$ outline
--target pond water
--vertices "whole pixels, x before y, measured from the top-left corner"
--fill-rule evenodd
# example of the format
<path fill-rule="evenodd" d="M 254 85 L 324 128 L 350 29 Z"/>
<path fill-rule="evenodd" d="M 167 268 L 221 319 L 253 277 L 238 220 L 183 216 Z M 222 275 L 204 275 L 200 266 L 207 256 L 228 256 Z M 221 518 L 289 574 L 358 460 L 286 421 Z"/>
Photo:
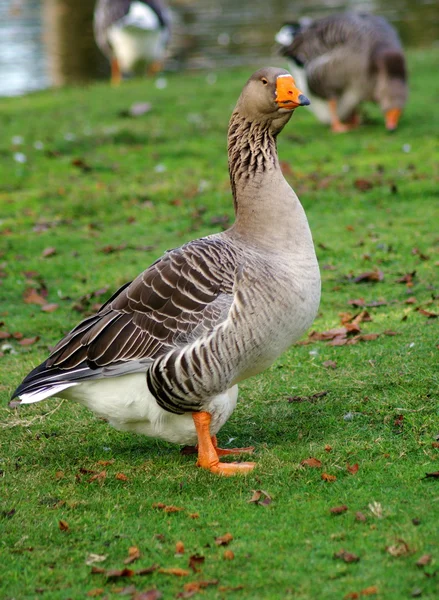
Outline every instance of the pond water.
<path fill-rule="evenodd" d="M 180 69 L 213 68 L 247 64 L 263 64 L 276 54 L 274 35 L 283 23 L 305 15 L 320 16 L 348 9 L 360 10 L 381 14 L 394 24 L 406 47 L 428 47 L 439 43 L 439 0 L 370 0 L 343 2 L 333 0 L 169 0 L 173 15 L 173 33 L 169 59 L 166 64 L 166 69 Z M 90 80 L 108 75 L 108 65 L 95 46 L 92 31 L 93 0 L 0 0 L 0 96 L 16 95 L 51 86 Z"/>

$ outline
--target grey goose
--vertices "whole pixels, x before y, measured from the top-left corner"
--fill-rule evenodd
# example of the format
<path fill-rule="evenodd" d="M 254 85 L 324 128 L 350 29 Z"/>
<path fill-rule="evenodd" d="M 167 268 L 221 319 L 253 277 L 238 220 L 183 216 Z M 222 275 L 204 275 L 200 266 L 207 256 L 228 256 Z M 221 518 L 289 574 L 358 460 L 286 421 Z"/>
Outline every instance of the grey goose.
<path fill-rule="evenodd" d="M 177 443 L 198 445 L 198 465 L 215 473 L 226 475 L 252 470 L 254 463 L 223 463 L 218 456 L 228 453 L 217 448 L 215 436 L 236 407 L 239 382 L 264 370 L 305 332 L 315 318 L 320 301 L 320 276 L 311 233 L 304 210 L 297 196 L 282 174 L 277 153 L 276 138 L 298 106 L 308 105 L 308 100 L 296 87 L 292 76 L 283 69 L 268 67 L 255 72 L 245 85 L 230 119 L 228 134 L 228 160 L 236 217 L 234 224 L 226 231 L 191 241 L 166 253 L 130 283 L 118 290 L 96 314 L 85 319 L 60 341 L 46 360 L 29 373 L 13 394 L 22 403 L 36 402 L 52 396 L 78 401 L 119 429 L 144 434 Z"/>
<path fill-rule="evenodd" d="M 395 130 L 408 97 L 407 77 L 405 57 L 397 32 L 383 17 L 369 14 L 348 12 L 336 14 L 316 20 L 304 19 L 294 24 L 285 24 L 275 37 L 281 47 L 281 53 L 288 58 L 289 67 L 298 84 L 311 100 L 311 109 L 322 123 L 331 124 L 333 132 L 345 132 L 359 125 L 358 106 L 365 101 L 376 102 L 384 113 L 386 128 L 391 131 Z"/>

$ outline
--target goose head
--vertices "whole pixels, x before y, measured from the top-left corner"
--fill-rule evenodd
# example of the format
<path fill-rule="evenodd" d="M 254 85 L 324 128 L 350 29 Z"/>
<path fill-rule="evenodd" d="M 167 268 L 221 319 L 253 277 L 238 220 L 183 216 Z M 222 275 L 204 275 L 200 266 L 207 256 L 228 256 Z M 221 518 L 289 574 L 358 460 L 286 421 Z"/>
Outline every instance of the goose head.
<path fill-rule="evenodd" d="M 408 92 L 405 63 L 402 53 L 393 51 L 384 52 L 379 58 L 378 63 L 378 69 L 375 90 L 375 99 L 380 106 L 385 118 L 385 126 L 388 131 L 393 131 L 397 128 L 399 120 L 407 100 Z"/>
<path fill-rule="evenodd" d="M 284 69 L 272 67 L 265 67 L 255 72 L 245 85 L 237 104 L 234 112 L 238 113 L 248 121 L 261 123 L 269 128 L 273 134 L 278 134 L 291 117 L 295 109 L 300 106 L 306 106 L 310 104 L 309 100 L 297 87 L 291 74 Z"/>

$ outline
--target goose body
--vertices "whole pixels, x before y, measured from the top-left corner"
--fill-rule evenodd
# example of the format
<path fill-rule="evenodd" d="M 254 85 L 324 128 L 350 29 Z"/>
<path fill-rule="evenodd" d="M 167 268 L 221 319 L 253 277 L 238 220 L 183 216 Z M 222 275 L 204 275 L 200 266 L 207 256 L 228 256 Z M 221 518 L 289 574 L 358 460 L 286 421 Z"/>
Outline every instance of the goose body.
<path fill-rule="evenodd" d="M 374 15 L 348 12 L 334 15 L 313 21 L 307 19 L 295 24 L 285 24 L 275 37 L 281 47 L 281 51 L 288 59 L 290 69 L 312 101 L 311 108 L 321 122 L 332 125 L 332 130 L 342 132 L 356 126 L 359 122 L 357 111 L 360 104 L 365 101 L 377 102 L 385 115 L 386 129 L 395 130 L 408 96 L 405 59 L 399 38 L 395 30 L 384 18 Z"/>
<path fill-rule="evenodd" d="M 276 137 L 297 107 L 307 103 L 307 99 L 298 91 L 290 74 L 282 69 L 266 68 L 255 73 L 246 84 L 230 120 L 228 139 L 229 169 L 236 213 L 235 223 L 227 231 L 195 240 L 166 253 L 130 283 L 124 286 L 94 315 L 84 320 L 58 343 L 48 359 L 31 372 L 13 394 L 23 403 L 35 402 L 54 395 L 80 402 L 118 428 L 185 444 L 199 443 L 199 465 L 224 475 L 252 468 L 251 463 L 218 463 L 221 452 L 210 442 L 235 409 L 239 382 L 262 371 L 303 334 L 315 318 L 320 298 L 320 277 L 311 234 L 303 207 L 282 174 L 277 156 Z"/>
<path fill-rule="evenodd" d="M 103 52 L 110 60 L 112 69 L 112 82 L 116 84 L 120 81 L 122 73 L 133 74 L 145 73 L 147 69 L 154 72 L 159 69 L 166 53 L 166 49 L 170 38 L 170 20 L 168 10 L 161 0 L 98 0 L 95 10 L 94 19 L 94 26 L 96 42 Z"/>

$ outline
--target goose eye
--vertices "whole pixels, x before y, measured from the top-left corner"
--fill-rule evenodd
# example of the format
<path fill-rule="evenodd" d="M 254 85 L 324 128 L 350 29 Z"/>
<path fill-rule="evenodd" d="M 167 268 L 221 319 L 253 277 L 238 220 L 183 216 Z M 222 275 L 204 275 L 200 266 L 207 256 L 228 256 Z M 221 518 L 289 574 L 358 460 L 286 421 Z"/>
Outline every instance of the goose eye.
<path fill-rule="evenodd" d="M 264 77 L 262 78 L 261 79 L 261 80 L 263 84 L 263 85 L 267 85 L 268 84 L 268 80 Z"/>

